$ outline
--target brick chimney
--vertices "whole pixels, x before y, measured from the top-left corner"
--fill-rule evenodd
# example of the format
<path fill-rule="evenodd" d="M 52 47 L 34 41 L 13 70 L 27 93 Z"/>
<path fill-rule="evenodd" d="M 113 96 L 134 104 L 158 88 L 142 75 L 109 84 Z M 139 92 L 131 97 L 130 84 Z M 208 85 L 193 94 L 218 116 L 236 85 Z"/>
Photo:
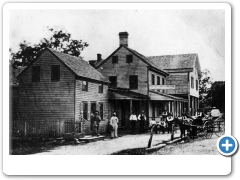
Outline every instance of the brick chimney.
<path fill-rule="evenodd" d="M 123 45 L 128 46 L 128 34 L 129 36 L 128 32 L 120 32 L 119 35 L 119 41 L 120 45 Z"/>
<path fill-rule="evenodd" d="M 97 61 L 101 61 L 102 60 L 101 55 L 102 54 L 97 54 Z"/>

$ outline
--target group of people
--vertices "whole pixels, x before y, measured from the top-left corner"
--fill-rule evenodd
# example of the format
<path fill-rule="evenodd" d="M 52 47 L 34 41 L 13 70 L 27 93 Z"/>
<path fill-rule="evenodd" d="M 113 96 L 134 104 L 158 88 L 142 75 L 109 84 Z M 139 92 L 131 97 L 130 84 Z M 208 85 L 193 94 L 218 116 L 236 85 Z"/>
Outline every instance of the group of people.
<path fill-rule="evenodd" d="M 145 132 L 146 117 L 144 113 L 144 110 L 142 110 L 142 112 L 137 116 L 135 112 L 132 113 L 129 119 L 131 123 L 132 133 L 133 134 L 137 133 L 136 132 L 136 128 L 138 121 L 139 123 L 139 132 L 140 134 Z"/>
<path fill-rule="evenodd" d="M 167 129 L 168 133 L 172 131 L 172 125 L 174 118 L 174 117 L 172 112 L 169 112 L 166 110 L 165 109 L 159 117 L 159 120 L 151 119 L 149 125 L 149 129 L 151 129 L 154 125 L 154 130 L 156 133 L 161 130 L 162 130 L 163 133 L 165 133 L 165 129 L 166 131 Z"/>
<path fill-rule="evenodd" d="M 99 126 L 101 119 L 101 118 L 98 111 L 96 111 L 94 115 L 94 113 L 91 114 L 91 123 L 90 121 L 91 125 L 91 131 L 94 133 L 91 135 L 96 136 L 100 136 L 99 131 Z"/>
<path fill-rule="evenodd" d="M 132 134 L 136 134 L 136 129 L 137 125 L 139 128 L 138 130 L 139 134 L 144 133 L 146 129 L 151 129 L 151 127 L 155 126 L 157 128 L 156 129 L 160 127 L 164 129 L 164 132 L 166 128 L 167 129 L 169 134 L 169 131 L 171 131 L 171 128 L 173 120 L 174 120 L 173 113 L 169 112 L 166 110 L 163 111 L 160 117 L 160 121 L 156 121 L 153 119 L 149 121 L 149 125 L 148 128 L 146 128 L 147 123 L 147 119 L 144 113 L 144 110 L 142 110 L 140 114 L 137 116 L 135 112 L 133 111 L 129 119 L 131 123 L 131 132 Z M 96 111 L 95 116 L 92 112 L 91 117 L 91 129 L 93 133 L 93 136 L 99 136 L 99 126 L 101 119 L 101 118 L 98 111 Z M 119 121 L 116 115 L 116 112 L 114 112 L 109 122 L 109 126 L 111 133 L 111 137 L 113 138 L 117 138 L 118 136 L 118 121 Z M 189 118 L 190 117 L 186 111 L 184 111 L 184 113 L 182 115 L 187 118 Z M 200 115 L 198 111 L 197 113 L 198 117 Z"/>
<path fill-rule="evenodd" d="M 139 122 L 139 133 L 144 133 L 145 131 L 146 117 L 143 110 L 142 111 L 138 116 L 133 112 L 132 114 L 131 114 L 129 119 L 131 123 L 132 130 L 132 134 L 133 134 L 137 133 L 135 132 L 136 130 L 137 122 Z M 111 118 L 109 122 L 109 125 L 111 133 L 111 137 L 113 138 L 117 138 L 118 136 L 118 119 L 115 112 L 114 112 L 112 117 Z"/>

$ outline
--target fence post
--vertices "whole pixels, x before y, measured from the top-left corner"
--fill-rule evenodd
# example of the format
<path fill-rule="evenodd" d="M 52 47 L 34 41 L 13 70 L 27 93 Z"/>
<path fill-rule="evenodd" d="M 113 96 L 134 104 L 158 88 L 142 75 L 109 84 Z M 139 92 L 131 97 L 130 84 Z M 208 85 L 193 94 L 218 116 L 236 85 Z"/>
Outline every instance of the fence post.
<path fill-rule="evenodd" d="M 175 122 L 172 123 L 172 127 L 171 140 L 175 139 L 174 138 L 174 134 L 175 128 Z"/>

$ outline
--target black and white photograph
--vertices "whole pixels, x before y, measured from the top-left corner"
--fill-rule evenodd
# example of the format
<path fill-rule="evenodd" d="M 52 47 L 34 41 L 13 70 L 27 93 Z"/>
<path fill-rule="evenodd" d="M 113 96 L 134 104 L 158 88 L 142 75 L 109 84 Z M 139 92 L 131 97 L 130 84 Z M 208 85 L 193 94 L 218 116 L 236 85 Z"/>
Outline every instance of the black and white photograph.
<path fill-rule="evenodd" d="M 80 4 L 73 8 L 59 8 L 39 6 L 38 8 L 18 8 L 8 8 L 9 42 L 9 154 L 12 158 L 23 154 L 29 158 L 34 156 L 46 158 L 51 155 L 112 155 L 127 155 L 131 158 L 135 155 L 148 155 L 148 157 L 183 157 L 187 155 L 199 155 L 199 159 L 206 155 L 221 156 L 216 146 L 218 138 L 230 132 L 227 121 L 231 121 L 230 108 L 225 106 L 225 83 L 231 73 L 226 67 L 231 61 L 226 61 L 226 37 L 229 31 L 225 22 L 231 20 L 226 14 L 229 10 L 227 5 L 215 8 L 213 4 L 210 8 L 183 6 L 176 8 L 144 8 L 144 6 L 127 8 L 125 3 L 111 8 L 96 5 L 92 8 L 86 7 L 82 8 Z M 141 159 L 145 156 L 136 156 Z"/>

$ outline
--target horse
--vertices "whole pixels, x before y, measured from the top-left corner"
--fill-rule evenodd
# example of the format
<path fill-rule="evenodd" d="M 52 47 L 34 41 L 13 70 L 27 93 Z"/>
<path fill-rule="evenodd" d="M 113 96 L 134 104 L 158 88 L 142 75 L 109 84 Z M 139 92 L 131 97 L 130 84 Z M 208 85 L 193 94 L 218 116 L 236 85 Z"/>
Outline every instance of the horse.
<path fill-rule="evenodd" d="M 174 118 L 174 120 L 175 126 L 179 125 L 180 131 L 180 136 L 182 139 L 184 135 L 185 138 L 186 134 L 186 130 L 189 134 L 190 138 L 194 139 L 194 138 L 196 135 L 197 130 L 196 126 L 192 126 L 193 120 L 184 116 L 180 117 L 178 117 Z"/>

